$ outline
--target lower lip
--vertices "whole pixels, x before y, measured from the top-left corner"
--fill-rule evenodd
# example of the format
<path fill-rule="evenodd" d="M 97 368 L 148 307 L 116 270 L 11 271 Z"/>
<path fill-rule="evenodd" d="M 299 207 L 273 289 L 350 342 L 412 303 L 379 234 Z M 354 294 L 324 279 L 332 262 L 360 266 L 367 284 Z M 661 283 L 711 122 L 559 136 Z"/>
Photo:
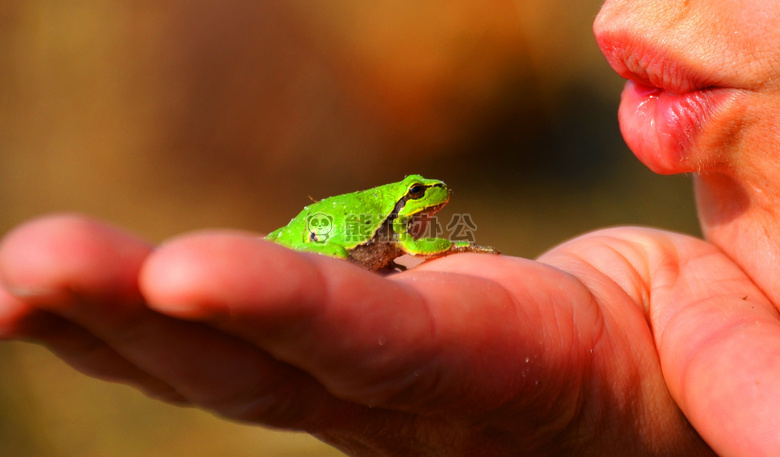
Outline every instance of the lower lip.
<path fill-rule="evenodd" d="M 633 152 L 644 164 L 657 173 L 668 174 L 695 171 L 691 167 L 689 153 L 707 123 L 712 119 L 729 96 L 727 89 L 708 89 L 694 91 L 679 95 L 673 94 L 657 88 L 643 85 L 629 80 L 622 93 L 619 111 L 619 119 L 621 131 L 626 142 Z"/>

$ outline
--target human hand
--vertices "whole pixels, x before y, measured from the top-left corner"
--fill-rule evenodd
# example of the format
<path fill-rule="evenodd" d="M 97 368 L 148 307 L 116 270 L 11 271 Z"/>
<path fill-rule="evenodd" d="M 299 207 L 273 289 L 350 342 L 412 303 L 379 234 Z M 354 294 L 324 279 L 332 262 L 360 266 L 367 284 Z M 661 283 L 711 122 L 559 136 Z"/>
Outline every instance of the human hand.
<path fill-rule="evenodd" d="M 155 398 L 198 405 L 231 419 L 309 432 L 355 455 L 506 455 L 520 452 L 543 455 L 598 454 L 606 455 L 707 454 L 709 450 L 689 426 L 670 395 L 660 369 L 662 364 L 673 395 L 688 413 L 707 415 L 706 407 L 696 403 L 704 394 L 691 382 L 715 382 L 707 377 L 720 367 L 710 349 L 723 324 L 701 325 L 703 318 L 728 320 L 718 298 L 680 268 L 677 283 L 669 285 L 652 268 L 676 262 L 668 253 L 686 251 L 685 269 L 717 271 L 750 297 L 751 307 L 733 311 L 735 321 L 777 319 L 753 285 L 705 242 L 660 232 L 626 229 L 588 235 L 551 251 L 536 262 L 504 256 L 455 255 L 385 278 L 336 259 L 291 251 L 247 233 L 205 231 L 173 240 L 155 249 L 137 238 L 93 220 L 71 216 L 55 216 L 27 223 L 7 236 L 0 249 L 0 270 L 6 289 L 0 293 L 0 331 L 8 338 L 31 339 L 45 344 L 60 357 L 87 374 L 137 386 Z M 679 313 L 684 302 L 703 303 L 692 311 Z"/>

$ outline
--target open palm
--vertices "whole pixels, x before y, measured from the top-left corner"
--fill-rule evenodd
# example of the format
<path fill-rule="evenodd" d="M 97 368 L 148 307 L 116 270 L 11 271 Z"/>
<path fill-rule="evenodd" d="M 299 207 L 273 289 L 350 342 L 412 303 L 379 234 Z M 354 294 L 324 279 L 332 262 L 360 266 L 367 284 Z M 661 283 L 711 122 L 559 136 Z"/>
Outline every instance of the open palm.
<path fill-rule="evenodd" d="M 776 415 L 780 397 L 764 387 L 780 381 L 780 325 L 776 309 L 738 268 L 717 249 L 698 239 L 647 229 L 623 228 L 591 233 L 558 247 L 534 261 L 504 256 L 462 254 L 439 259 L 400 274 L 383 277 L 337 259 L 291 251 L 248 233 L 202 232 L 176 238 L 156 248 L 122 231 L 81 216 L 53 216 L 27 223 L 6 236 L 0 249 L 0 336 L 39 341 L 76 368 L 92 376 L 125 382 L 163 400 L 197 405 L 232 419 L 308 432 L 354 455 L 704 455 L 712 453 L 699 434 L 720 454 L 762 455 L 780 447 Z"/>

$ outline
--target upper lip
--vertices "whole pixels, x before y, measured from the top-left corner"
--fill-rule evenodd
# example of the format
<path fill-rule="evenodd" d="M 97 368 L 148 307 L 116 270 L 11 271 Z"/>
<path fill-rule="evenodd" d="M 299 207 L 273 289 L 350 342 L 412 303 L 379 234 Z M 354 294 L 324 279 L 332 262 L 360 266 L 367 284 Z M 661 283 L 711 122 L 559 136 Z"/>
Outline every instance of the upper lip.
<path fill-rule="evenodd" d="M 654 46 L 644 40 L 625 34 L 604 32 L 597 34 L 596 38 L 602 52 L 614 70 L 622 77 L 647 86 L 651 86 L 673 94 L 683 94 L 695 91 L 719 87 L 715 77 L 700 69 L 702 67 L 683 57 L 674 55 L 669 50 Z"/>

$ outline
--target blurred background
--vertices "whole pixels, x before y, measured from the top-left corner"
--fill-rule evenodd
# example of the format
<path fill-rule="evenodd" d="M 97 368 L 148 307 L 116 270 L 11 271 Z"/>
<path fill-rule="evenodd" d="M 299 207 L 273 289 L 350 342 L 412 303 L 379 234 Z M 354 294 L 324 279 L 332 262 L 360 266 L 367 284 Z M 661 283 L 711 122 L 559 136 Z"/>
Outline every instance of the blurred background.
<path fill-rule="evenodd" d="M 602 0 L 427 0 L 219 0 L 69 0 L 4 0 L 0 5 L 0 235 L 28 218 L 52 211 L 81 211 L 122 225 L 153 241 L 205 227 L 229 227 L 266 233 L 286 223 L 310 200 L 396 181 L 413 172 L 444 180 L 455 190 L 446 214 L 469 213 L 477 226 L 476 239 L 511 255 L 532 257 L 577 234 L 600 227 L 623 224 L 650 225 L 697 234 L 695 211 L 688 177 L 656 177 L 635 160 L 621 140 L 615 115 L 623 82 L 610 70 L 592 38 L 591 25 Z M 95 381 L 74 372 L 44 350 L 25 343 L 0 344 L 0 457 L 109 456 L 335 456 L 339 454 L 306 435 L 271 431 L 222 421 L 204 412 L 159 404 L 128 388 Z"/>

